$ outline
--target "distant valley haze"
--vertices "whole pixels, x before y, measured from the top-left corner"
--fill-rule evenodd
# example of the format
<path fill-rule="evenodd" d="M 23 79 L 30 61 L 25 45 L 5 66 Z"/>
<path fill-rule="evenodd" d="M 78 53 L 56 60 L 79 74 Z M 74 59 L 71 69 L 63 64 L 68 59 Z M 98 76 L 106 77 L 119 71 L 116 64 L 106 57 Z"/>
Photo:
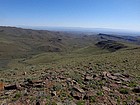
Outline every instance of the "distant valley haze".
<path fill-rule="evenodd" d="M 70 32 L 83 33 L 87 33 L 89 35 L 97 34 L 101 33 L 112 34 L 121 35 L 136 36 L 140 36 L 140 31 L 129 30 L 125 29 L 118 29 L 104 28 L 93 28 L 79 27 L 58 27 L 52 26 L 54 27 L 50 26 L 52 27 L 48 26 L 22 26 L 18 25 L 20 26 L 16 26 L 19 27 L 27 29 L 43 30 L 56 31 L 63 31 Z"/>

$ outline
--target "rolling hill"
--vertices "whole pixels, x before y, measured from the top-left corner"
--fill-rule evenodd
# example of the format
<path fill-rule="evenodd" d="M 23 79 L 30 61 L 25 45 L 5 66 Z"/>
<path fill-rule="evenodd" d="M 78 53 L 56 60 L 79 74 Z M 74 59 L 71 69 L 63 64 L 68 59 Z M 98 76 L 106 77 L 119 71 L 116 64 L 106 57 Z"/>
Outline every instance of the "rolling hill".
<path fill-rule="evenodd" d="M 99 105 L 103 104 L 112 105 L 121 105 L 140 104 L 139 100 L 140 90 L 139 86 L 140 80 L 140 65 L 139 67 L 140 59 L 140 53 L 139 36 L 124 36 L 112 35 L 101 33 L 92 35 L 88 35 L 85 33 L 79 33 L 67 32 L 55 31 L 39 30 L 25 29 L 14 27 L 7 27 L 1 26 L 0 29 L 0 104 L 31 104 L 51 105 L 49 104 L 58 105 Z"/>

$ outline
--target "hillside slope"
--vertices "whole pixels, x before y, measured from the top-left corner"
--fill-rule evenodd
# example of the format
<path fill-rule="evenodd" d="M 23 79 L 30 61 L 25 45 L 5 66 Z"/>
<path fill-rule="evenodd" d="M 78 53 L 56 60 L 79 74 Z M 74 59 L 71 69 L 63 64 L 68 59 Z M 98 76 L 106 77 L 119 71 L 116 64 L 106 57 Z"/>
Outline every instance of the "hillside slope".
<path fill-rule="evenodd" d="M 140 89 L 139 85 L 140 81 L 140 46 L 133 42 L 127 41 L 117 36 L 99 35 L 94 35 L 78 34 L 67 32 L 58 32 L 38 30 L 24 29 L 13 27 L 0 27 L 0 104 L 21 105 L 87 105 L 140 105 Z"/>
<path fill-rule="evenodd" d="M 67 54 L 72 52 L 75 54 L 81 54 L 84 52 L 94 54 L 107 52 L 103 50 L 98 46 L 100 48 L 95 47 L 96 45 L 94 44 L 100 43 L 98 42 L 103 41 L 110 40 L 110 37 L 103 38 L 103 36 L 99 35 L 93 35 L 79 34 L 67 32 L 59 32 L 40 30 L 25 29 L 13 27 L 5 27 L 1 26 L 0 29 L 0 63 L 1 67 L 5 67 L 14 59 L 19 59 L 24 58 L 28 59 L 33 57 L 34 56 L 38 55 L 45 53 L 49 53 L 53 52 L 59 53 L 63 53 L 63 55 L 67 55 Z M 38 58 L 39 59 L 41 59 L 37 62 L 44 62 L 43 59 L 45 59 L 46 56 L 42 57 L 44 58 L 39 58 L 39 55 Z M 125 43 L 128 47 L 128 42 L 123 41 Z M 131 45 L 135 47 L 136 47 L 136 45 L 132 44 Z M 122 43 L 122 40 L 120 40 L 120 42 Z M 34 61 L 32 60 L 30 59 L 30 61 Z M 111 40 L 113 40 L 112 37 Z"/>

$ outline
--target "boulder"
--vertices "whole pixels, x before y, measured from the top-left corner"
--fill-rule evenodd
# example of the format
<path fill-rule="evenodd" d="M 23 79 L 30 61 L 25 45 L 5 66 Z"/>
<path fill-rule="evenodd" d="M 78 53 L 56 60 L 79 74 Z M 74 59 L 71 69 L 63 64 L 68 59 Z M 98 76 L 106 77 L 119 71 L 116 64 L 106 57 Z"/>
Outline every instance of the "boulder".
<path fill-rule="evenodd" d="M 129 74 L 123 74 L 123 77 L 124 75 L 127 79 L 128 78 L 131 76 Z"/>
<path fill-rule="evenodd" d="M 109 73 L 106 74 L 106 75 L 109 79 L 116 80 L 117 80 L 117 77 L 112 75 Z"/>
<path fill-rule="evenodd" d="M 101 74 L 105 77 L 106 77 L 108 72 L 105 71 Z"/>
<path fill-rule="evenodd" d="M 126 78 L 119 78 L 123 81 L 126 82 L 130 82 L 130 79 Z"/>
<path fill-rule="evenodd" d="M 74 86 L 73 89 L 81 93 L 82 93 L 86 92 L 78 86 Z"/>
<path fill-rule="evenodd" d="M 39 88 L 43 88 L 45 86 L 42 84 L 34 84 L 33 87 Z"/>
<path fill-rule="evenodd" d="M 102 86 L 103 90 L 108 91 L 110 91 L 110 88 L 103 86 L 103 88 Z"/>
<path fill-rule="evenodd" d="M 51 92 L 52 97 L 53 96 L 56 96 L 58 94 L 56 93 L 58 92 L 55 91 Z"/>
<path fill-rule="evenodd" d="M 136 93 L 140 93 L 140 86 L 136 87 L 132 90 L 132 91 Z"/>
<path fill-rule="evenodd" d="M 86 75 L 84 79 L 84 81 L 89 81 L 93 79 L 93 77 L 91 76 Z"/>
<path fill-rule="evenodd" d="M 72 97 L 73 97 L 78 100 L 83 99 L 83 96 L 80 92 L 74 91 L 71 92 Z"/>
<path fill-rule="evenodd" d="M 12 90 L 8 91 L 3 94 L 8 95 L 14 94 L 12 93 L 15 91 Z"/>
<path fill-rule="evenodd" d="M 120 77 L 123 75 L 119 73 L 115 73 L 112 75 Z"/>
<path fill-rule="evenodd" d="M 21 88 L 20 84 L 16 84 L 12 85 L 4 86 L 4 89 L 7 90 L 13 90 L 17 89 L 20 90 Z"/>

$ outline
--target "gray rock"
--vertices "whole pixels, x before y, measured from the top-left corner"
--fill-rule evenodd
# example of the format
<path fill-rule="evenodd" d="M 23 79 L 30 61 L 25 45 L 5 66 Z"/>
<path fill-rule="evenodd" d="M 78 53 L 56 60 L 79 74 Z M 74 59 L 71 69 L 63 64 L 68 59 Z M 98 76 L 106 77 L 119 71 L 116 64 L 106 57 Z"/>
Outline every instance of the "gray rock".
<path fill-rule="evenodd" d="M 78 86 L 74 86 L 73 88 L 77 91 L 81 93 L 82 93 L 86 92 Z"/>
<path fill-rule="evenodd" d="M 91 76 L 86 75 L 84 79 L 84 81 L 89 81 L 93 79 L 93 77 Z"/>
<path fill-rule="evenodd" d="M 136 87 L 133 89 L 133 92 L 138 93 L 140 93 L 140 86 Z"/>

